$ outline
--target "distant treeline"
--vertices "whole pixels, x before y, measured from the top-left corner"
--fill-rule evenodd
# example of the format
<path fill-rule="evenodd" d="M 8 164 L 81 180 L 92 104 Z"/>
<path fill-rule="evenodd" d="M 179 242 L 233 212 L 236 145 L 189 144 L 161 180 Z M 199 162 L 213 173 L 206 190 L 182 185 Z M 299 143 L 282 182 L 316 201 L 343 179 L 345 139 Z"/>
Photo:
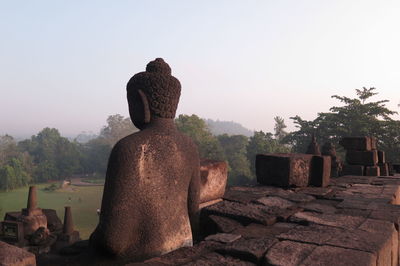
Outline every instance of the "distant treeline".
<path fill-rule="evenodd" d="M 303 120 L 300 116 L 291 117 L 298 130 L 289 133 L 285 131 L 286 127 L 284 120 L 280 117 L 274 117 L 275 125 L 273 133 L 257 131 L 250 135 L 246 130 L 241 134 L 237 134 L 234 129 L 243 131 L 244 127 L 239 124 L 231 122 L 221 123 L 230 128 L 229 134 L 212 134 L 218 131 L 215 127 L 222 122 L 202 119 L 195 115 L 180 115 L 175 121 L 178 129 L 191 137 L 198 146 L 201 158 L 205 158 L 228 161 L 229 167 L 229 173 L 228 184 L 235 185 L 253 183 L 255 178 L 255 156 L 259 153 L 304 152 L 313 133 L 321 145 L 328 141 L 333 143 L 338 148 L 339 154 L 341 149 L 337 142 L 344 136 L 365 136 L 369 135 L 377 137 L 379 149 L 384 150 L 389 161 L 398 163 L 400 152 L 400 121 L 390 118 L 397 113 L 386 108 L 385 104 L 387 100 L 372 102 L 368 99 L 376 94 L 375 88 L 356 90 L 357 98 L 350 98 L 336 95 L 332 96 L 341 102 L 342 106 L 334 106 L 330 108 L 330 112 L 318 113 L 317 118 L 311 121 Z M 79 138 L 71 141 L 61 136 L 58 130 L 53 128 L 46 128 L 29 139 L 17 142 L 10 135 L 0 136 L 0 189 L 8 190 L 34 183 L 46 182 L 50 180 L 60 180 L 70 177 L 75 174 L 105 174 L 109 154 L 113 145 L 121 138 L 137 131 L 129 119 L 117 114 L 108 117 L 107 123 L 96 137 L 90 136 L 89 141 L 84 143 L 78 142 Z M 210 130 L 210 126 L 214 126 L 214 130 Z"/>

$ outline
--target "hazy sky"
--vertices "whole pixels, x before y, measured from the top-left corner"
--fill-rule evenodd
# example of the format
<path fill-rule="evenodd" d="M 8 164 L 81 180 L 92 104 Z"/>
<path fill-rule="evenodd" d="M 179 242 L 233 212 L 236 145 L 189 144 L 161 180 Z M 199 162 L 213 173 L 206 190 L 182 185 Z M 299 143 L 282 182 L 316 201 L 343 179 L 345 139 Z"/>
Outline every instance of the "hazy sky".
<path fill-rule="evenodd" d="M 376 99 L 390 99 L 389 107 L 398 111 L 400 80 L 400 0 L 374 1 L 360 0 L 326 1 L 322 0 L 262 1 L 205 0 L 199 1 L 60 1 L 24 1 L 0 1 L 0 133 L 19 136 L 35 134 L 46 126 L 58 128 L 63 135 L 73 135 L 83 131 L 97 132 L 110 114 L 128 115 L 125 91 L 126 83 L 133 74 L 144 70 L 147 63 L 157 57 L 163 57 L 170 65 L 174 74 L 182 83 L 182 93 L 178 113 L 198 115 L 205 118 L 237 121 L 250 129 L 273 131 L 273 117 L 279 115 L 294 129 L 288 117 L 298 115 L 306 119 L 315 119 L 317 112 L 326 111 L 337 102 L 329 97 L 333 94 L 355 96 L 355 88 L 377 86 L 379 94 Z"/>

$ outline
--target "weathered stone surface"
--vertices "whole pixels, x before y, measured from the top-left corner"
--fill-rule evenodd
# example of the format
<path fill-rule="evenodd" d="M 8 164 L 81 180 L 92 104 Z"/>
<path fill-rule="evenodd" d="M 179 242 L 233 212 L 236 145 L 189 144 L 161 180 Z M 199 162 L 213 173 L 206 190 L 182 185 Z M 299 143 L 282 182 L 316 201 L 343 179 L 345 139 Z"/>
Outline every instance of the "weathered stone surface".
<path fill-rule="evenodd" d="M 317 246 L 315 245 L 297 242 L 291 241 L 282 241 L 277 243 L 270 248 L 267 252 L 265 256 L 265 261 L 263 265 L 291 266 L 295 266 L 298 265 L 308 257 L 311 253 Z"/>
<path fill-rule="evenodd" d="M 302 203 L 309 202 L 315 200 L 315 196 L 314 198 L 313 196 L 301 193 L 289 193 L 287 194 L 279 196 L 285 199 L 289 200 L 296 203 Z"/>
<path fill-rule="evenodd" d="M 343 149 L 349 150 L 368 151 L 370 151 L 372 148 L 371 143 L 372 145 L 371 138 L 369 137 L 345 137 L 340 140 L 339 144 L 345 148 Z"/>
<path fill-rule="evenodd" d="M 337 227 L 312 224 L 313 225 L 307 226 L 298 226 L 292 229 L 285 233 L 278 235 L 277 238 L 281 240 L 288 240 L 302 242 L 319 245 L 325 244 L 328 241 L 333 238 L 338 234 L 345 230 Z"/>
<path fill-rule="evenodd" d="M 148 265 L 153 265 L 157 264 L 164 265 L 181 265 L 199 259 L 200 257 L 212 252 L 223 245 L 222 243 L 211 241 L 203 241 L 198 244 L 192 247 L 184 247 L 159 257 L 147 260 L 145 264 Z"/>
<path fill-rule="evenodd" d="M 234 202 L 244 203 L 246 204 L 258 199 L 259 198 L 265 195 L 265 191 L 264 193 L 255 193 L 244 191 L 228 189 L 223 197 L 224 200 L 226 200 Z"/>
<path fill-rule="evenodd" d="M 263 224 L 270 225 L 276 222 L 276 215 L 271 213 L 267 207 L 261 205 L 251 204 L 245 204 L 234 202 L 224 201 L 205 208 L 201 211 L 205 212 L 205 215 L 209 215 L 213 214 L 226 217 L 235 219 L 240 222 L 244 224 L 248 224 L 254 222 Z"/>
<path fill-rule="evenodd" d="M 52 232 L 57 232 L 62 230 L 63 226 L 63 225 L 60 219 L 57 215 L 56 210 L 52 209 L 42 209 L 43 212 L 47 218 L 47 226 L 51 233 Z"/>
<path fill-rule="evenodd" d="M 385 152 L 380 150 L 377 150 L 378 158 L 378 163 L 382 164 L 385 163 L 386 163 Z"/>
<path fill-rule="evenodd" d="M 320 213 L 330 213 L 332 214 L 336 212 L 338 210 L 333 205 L 329 204 L 325 204 L 318 202 L 310 202 L 308 203 L 304 203 L 299 206 L 305 210 L 303 211 L 308 211 Z"/>
<path fill-rule="evenodd" d="M 311 173 L 310 178 L 309 185 L 319 187 L 324 187 L 328 186 L 330 180 L 331 172 L 331 157 L 329 156 L 313 156 L 311 163 Z"/>
<path fill-rule="evenodd" d="M 261 184 L 284 187 L 295 186 L 301 187 L 309 185 L 311 161 L 314 155 L 298 154 L 258 154 L 256 157 L 256 170 L 257 182 Z"/>
<path fill-rule="evenodd" d="M 246 266 L 257 265 L 255 264 L 250 262 L 244 261 L 228 256 L 224 256 L 214 252 L 215 253 L 210 253 L 205 255 L 194 261 L 182 265 L 189 266 L 195 265 L 198 266 L 202 266 L 229 265 Z"/>
<path fill-rule="evenodd" d="M 302 224 L 317 224 L 337 227 L 345 229 L 354 229 L 358 227 L 366 218 L 361 217 L 350 216 L 338 214 L 322 214 L 311 212 L 299 212 L 290 217 L 290 221 Z"/>
<path fill-rule="evenodd" d="M 388 176 L 390 175 L 389 170 L 389 168 L 388 163 L 378 163 L 378 167 L 380 168 L 380 175 L 383 176 Z"/>
<path fill-rule="evenodd" d="M 219 233 L 217 234 L 211 235 L 206 237 L 205 240 L 208 241 L 214 241 L 224 243 L 230 243 L 239 239 L 240 237 L 241 239 L 241 235 L 224 233 Z"/>
<path fill-rule="evenodd" d="M 387 232 L 390 234 L 390 237 L 387 235 L 382 235 L 381 233 L 364 231 L 364 230 L 355 229 L 353 230 L 347 230 L 335 236 L 336 237 L 329 240 L 325 243 L 328 245 L 350 249 L 364 251 L 376 255 L 377 261 L 377 265 L 392 265 L 392 243 L 391 232 Z"/>
<path fill-rule="evenodd" d="M 323 188 L 317 187 L 319 188 L 313 187 L 305 187 L 307 188 L 302 188 L 298 190 L 301 194 L 302 193 L 314 196 L 317 198 L 323 198 L 328 195 L 328 194 L 332 192 L 332 188 Z"/>
<path fill-rule="evenodd" d="M 230 244 L 217 249 L 217 252 L 241 259 L 242 260 L 250 261 L 254 263 L 259 263 L 263 257 L 266 251 L 274 244 L 278 242 L 278 240 L 274 238 L 266 237 L 261 237 L 259 238 L 245 239 L 243 238 Z"/>
<path fill-rule="evenodd" d="M 372 219 L 367 219 L 364 223 L 360 225 L 359 229 L 374 233 L 377 233 L 385 237 L 390 240 L 391 238 L 391 261 L 393 266 L 398 265 L 399 259 L 399 235 L 397 230 L 392 222 L 385 221 Z M 378 258 L 381 259 L 381 256 L 378 255 Z"/>
<path fill-rule="evenodd" d="M 36 262 L 35 255 L 25 250 L 12 245 L 10 245 L 4 242 L 0 241 L 0 265 L 5 266 L 35 266 Z"/>
<path fill-rule="evenodd" d="M 295 205 L 294 203 L 288 200 L 284 199 L 280 197 L 271 196 L 269 197 L 263 197 L 256 200 L 253 202 L 259 203 L 268 207 L 272 207 L 284 209 L 292 207 L 296 206 Z"/>
<path fill-rule="evenodd" d="M 362 265 L 369 266 L 376 266 L 376 256 L 370 253 L 356 250 L 327 246 L 317 246 L 311 253 L 300 265 L 304 266 L 319 265 L 324 265 L 347 266 L 358 266 Z"/>
<path fill-rule="evenodd" d="M 222 198 L 225 192 L 226 182 L 227 184 L 228 168 L 227 163 L 222 161 L 206 160 L 201 160 L 200 165 L 200 179 L 201 177 L 200 186 L 200 203 L 202 203 L 213 200 L 217 199 Z"/>
<path fill-rule="evenodd" d="M 371 145 L 371 149 L 374 150 L 378 149 L 377 148 L 377 138 L 372 136 L 370 136 Z"/>
<path fill-rule="evenodd" d="M 246 239 L 253 238 L 260 238 L 261 236 L 266 237 L 275 237 L 275 236 L 288 231 L 297 226 L 296 224 L 292 223 L 284 223 L 278 222 L 271 226 L 266 226 L 259 224 L 252 223 L 244 227 L 239 228 L 232 232 L 234 234 L 238 234 L 242 235 L 242 237 Z"/>
<path fill-rule="evenodd" d="M 378 162 L 378 155 L 376 150 L 366 151 L 362 151 L 348 150 L 346 153 L 346 161 L 348 164 L 355 165 L 360 165 L 373 166 L 377 164 Z"/>
<path fill-rule="evenodd" d="M 364 174 L 365 167 L 362 165 L 351 165 L 345 164 L 344 166 L 343 164 L 342 175 L 344 176 L 348 175 L 363 176 Z"/>
<path fill-rule="evenodd" d="M 214 215 L 210 215 L 209 218 L 215 225 L 216 227 L 218 232 L 225 233 L 229 233 L 238 228 L 242 227 L 242 226 L 239 222 L 235 221 L 235 220 L 220 216 Z"/>
<path fill-rule="evenodd" d="M 376 166 L 367 166 L 366 169 L 366 174 L 364 175 L 371 176 L 378 176 L 382 175 L 380 173 L 380 167 Z"/>
<path fill-rule="evenodd" d="M 90 240 L 91 247 L 105 254 L 110 254 L 114 257 L 128 257 L 132 260 L 141 261 L 186 246 L 192 245 L 193 239 L 197 237 L 198 223 L 200 176 L 200 165 L 197 147 L 192 140 L 177 129 L 174 119 L 180 95 L 181 87 L 180 82 L 171 75 L 171 68 L 160 57 L 146 65 L 146 71 L 134 75 L 127 84 L 127 96 L 130 115 L 134 125 L 141 130 L 122 139 L 113 147 L 109 159 L 98 226 L 92 234 Z"/>

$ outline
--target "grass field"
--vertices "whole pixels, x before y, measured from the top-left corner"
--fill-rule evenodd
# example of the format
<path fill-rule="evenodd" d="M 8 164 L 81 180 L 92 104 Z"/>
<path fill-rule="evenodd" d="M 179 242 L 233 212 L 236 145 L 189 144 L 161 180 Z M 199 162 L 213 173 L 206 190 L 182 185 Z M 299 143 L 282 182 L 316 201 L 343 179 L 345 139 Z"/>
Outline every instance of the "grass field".
<path fill-rule="evenodd" d="M 101 205 L 101 199 L 103 190 L 103 186 L 71 186 L 76 191 L 62 190 L 58 190 L 51 192 L 47 192 L 42 189 L 45 187 L 50 185 L 48 184 L 37 184 L 38 202 L 38 208 L 46 208 L 55 209 L 62 222 L 64 217 L 64 206 L 71 206 L 72 210 L 73 218 L 75 229 L 79 231 L 82 239 L 87 239 L 97 224 L 98 218 L 96 211 Z M 29 188 L 25 187 L 8 192 L 0 192 L 0 220 L 2 220 L 6 212 L 11 211 L 19 211 L 26 206 Z"/>

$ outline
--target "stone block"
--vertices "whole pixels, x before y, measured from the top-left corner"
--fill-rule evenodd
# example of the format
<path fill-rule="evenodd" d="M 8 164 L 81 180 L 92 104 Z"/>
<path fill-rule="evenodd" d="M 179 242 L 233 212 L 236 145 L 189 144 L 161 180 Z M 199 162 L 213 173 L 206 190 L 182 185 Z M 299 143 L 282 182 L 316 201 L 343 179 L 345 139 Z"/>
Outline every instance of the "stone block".
<path fill-rule="evenodd" d="M 236 229 L 240 227 L 242 227 L 240 223 L 236 221 L 235 220 L 220 216 L 214 215 L 210 215 L 209 218 L 216 228 L 218 232 L 225 233 L 229 233 Z"/>
<path fill-rule="evenodd" d="M 202 265 L 206 266 L 217 265 L 229 265 L 242 266 L 257 265 L 255 264 L 250 262 L 239 260 L 241 259 L 234 258 L 230 256 L 224 256 L 215 252 L 213 252 L 205 255 L 193 261 L 183 265 L 188 266 L 195 266 Z"/>
<path fill-rule="evenodd" d="M 331 226 L 327 226 L 312 224 L 308 226 L 298 226 L 289 231 L 284 233 L 277 236 L 278 239 L 283 240 L 288 240 L 307 243 L 312 244 L 320 245 L 324 244 L 328 241 L 344 231 L 344 229 L 339 228 Z"/>
<path fill-rule="evenodd" d="M 325 187 L 329 185 L 330 178 L 331 174 L 331 157 L 329 156 L 313 156 L 311 163 L 311 174 L 309 184 L 310 185 L 318 187 Z"/>
<path fill-rule="evenodd" d="M 293 207 L 296 205 L 294 203 L 288 200 L 282 198 L 280 197 L 271 196 L 267 197 L 262 197 L 254 201 L 256 203 L 258 203 L 264 205 L 268 207 L 275 208 L 287 209 L 288 208 Z"/>
<path fill-rule="evenodd" d="M 294 186 L 301 187 L 307 186 L 309 184 L 310 170 L 313 155 L 299 154 L 258 154 L 256 157 L 256 170 L 257 182 L 264 185 L 270 185 L 284 187 Z"/>
<path fill-rule="evenodd" d="M 273 245 L 279 241 L 274 238 L 266 237 L 262 237 L 258 238 L 246 239 L 242 238 L 228 245 L 226 245 L 216 250 L 217 252 L 234 257 L 238 258 L 242 260 L 249 261 L 255 263 L 259 263 L 262 259 L 266 251 Z"/>
<path fill-rule="evenodd" d="M 377 164 L 378 162 L 378 154 L 376 150 L 366 151 L 365 151 L 348 150 L 346 154 L 346 161 L 348 164 L 355 165 L 360 165 L 373 166 Z"/>
<path fill-rule="evenodd" d="M 377 141 L 376 137 L 371 136 L 370 138 L 371 144 L 371 148 L 372 150 L 376 150 L 377 148 Z"/>
<path fill-rule="evenodd" d="M 380 167 L 376 166 L 367 166 L 366 169 L 366 176 L 378 176 L 382 175 L 380 173 Z"/>
<path fill-rule="evenodd" d="M 324 265 L 347 266 L 357 266 L 362 265 L 369 266 L 373 266 L 377 265 L 375 260 L 377 259 L 375 255 L 367 252 L 357 250 L 347 249 L 337 247 L 327 246 L 317 246 L 312 252 L 300 265 L 304 266 L 319 265 Z"/>
<path fill-rule="evenodd" d="M 385 266 L 392 265 L 392 236 L 395 232 L 394 231 L 383 234 L 382 232 L 360 230 L 359 228 L 354 230 L 347 230 L 337 235 L 333 238 L 327 241 L 327 245 L 345 248 L 355 250 L 359 250 L 374 254 L 377 259 L 377 265 Z"/>
<path fill-rule="evenodd" d="M 240 227 L 231 233 L 236 234 L 242 235 L 242 237 L 246 239 L 253 238 L 260 238 L 260 236 L 267 237 L 274 237 L 279 234 L 284 233 L 294 228 L 299 225 L 292 223 L 282 223 L 278 222 L 271 226 L 265 226 L 260 224 L 252 223 L 244 227 Z"/>
<path fill-rule="evenodd" d="M 281 241 L 270 248 L 267 252 L 265 256 L 265 261 L 263 265 L 270 265 L 289 266 L 293 266 L 298 265 L 308 257 L 317 246 L 315 245 L 297 242 L 289 241 Z"/>
<path fill-rule="evenodd" d="M 345 137 L 344 139 L 343 137 L 339 143 L 339 144 L 345 148 L 343 149 L 350 150 L 364 151 L 368 151 L 372 150 L 372 145 L 370 144 L 373 144 L 370 137 Z"/>
<path fill-rule="evenodd" d="M 311 212 L 299 212 L 290 217 L 290 222 L 298 223 L 303 225 L 312 224 L 331 226 L 346 229 L 354 229 L 359 227 L 365 220 L 365 218 L 361 217 L 352 216 L 339 214 L 333 214 L 323 213 L 323 214 Z"/>
<path fill-rule="evenodd" d="M 385 163 L 386 163 L 385 154 L 385 152 L 380 150 L 377 150 L 378 156 L 378 163 L 382 164 Z"/>
<path fill-rule="evenodd" d="M 216 204 L 203 208 L 201 214 L 206 216 L 211 215 L 216 215 L 231 218 L 243 224 L 258 223 L 266 225 L 270 225 L 275 223 L 277 219 L 277 214 L 271 213 L 271 210 L 267 207 L 261 205 L 251 204 L 245 204 L 234 202 L 227 201 L 223 201 Z"/>
<path fill-rule="evenodd" d="M 389 173 L 389 168 L 388 163 L 378 163 L 378 167 L 380 168 L 380 176 L 387 176 L 391 175 Z"/>
<path fill-rule="evenodd" d="M 235 241 L 241 238 L 241 235 L 232 234 L 224 233 L 217 233 L 219 234 L 210 235 L 205 238 L 206 241 L 214 241 L 222 243 L 230 243 Z"/>
<path fill-rule="evenodd" d="M 348 175 L 363 176 L 364 174 L 364 168 L 366 168 L 362 165 L 351 165 L 345 164 L 347 165 L 343 165 L 342 173 L 343 177 L 344 175 Z"/>
<path fill-rule="evenodd" d="M 36 262 L 35 255 L 25 250 L 12 245 L 10 245 L 4 242 L 0 241 L 0 265 L 5 266 L 35 266 Z"/>
<path fill-rule="evenodd" d="M 227 163 L 222 161 L 206 160 L 201 160 L 200 165 L 200 173 L 201 177 L 200 188 L 200 203 L 206 202 L 220 198 L 224 195 L 227 181 L 228 170 Z"/>
<path fill-rule="evenodd" d="M 0 223 L 2 235 L 3 239 L 11 243 L 22 243 L 24 240 L 24 231 L 23 225 L 21 222 L 13 221 L 7 221 L 7 220 Z"/>

